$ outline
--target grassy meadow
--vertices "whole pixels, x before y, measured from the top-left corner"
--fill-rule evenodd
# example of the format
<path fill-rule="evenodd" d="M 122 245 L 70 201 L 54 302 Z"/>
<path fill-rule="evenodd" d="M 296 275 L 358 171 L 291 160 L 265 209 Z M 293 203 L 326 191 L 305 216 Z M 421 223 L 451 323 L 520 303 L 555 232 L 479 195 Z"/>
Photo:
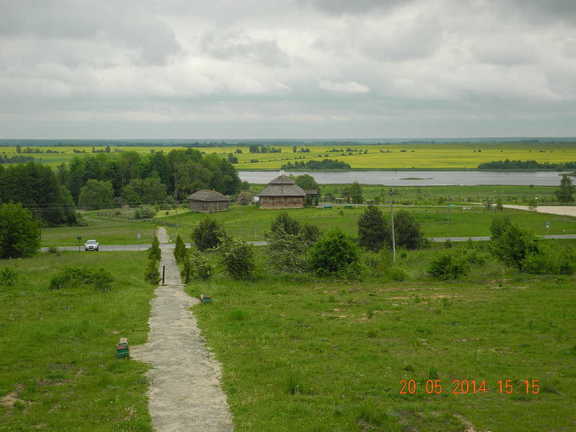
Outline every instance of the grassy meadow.
<path fill-rule="evenodd" d="M 75 246 L 79 244 L 77 237 L 81 237 L 81 244 L 90 239 L 97 239 L 102 245 L 131 244 L 148 244 L 152 242 L 155 228 L 155 224 L 148 220 L 132 220 L 128 218 L 125 210 L 118 209 L 116 210 L 105 210 L 85 212 L 79 212 L 85 225 L 73 226 L 50 227 L 42 229 L 42 246 L 46 247 L 51 246 Z"/>
<path fill-rule="evenodd" d="M 145 342 L 148 330 L 149 303 L 154 288 L 144 282 L 142 273 L 147 259 L 143 253 L 81 254 L 80 253 L 43 254 L 33 258 L 0 261 L 0 268 L 9 267 L 19 272 L 16 286 L 0 286 L 0 431 L 5 432 L 53 431 L 80 432 L 119 431 L 142 432 L 151 431 L 146 394 L 148 384 L 144 374 L 148 368 L 140 362 L 115 359 L 115 345 L 121 337 L 128 337 L 131 345 L 138 345 Z M 78 287 L 52 291 L 48 289 L 51 277 L 67 265 L 84 265 L 93 268 L 105 268 L 116 278 L 111 292 L 103 293 L 87 287 Z"/>
<path fill-rule="evenodd" d="M 367 145 L 348 145 L 335 142 L 332 146 L 298 146 L 299 149 L 307 149 L 307 152 L 293 152 L 292 146 L 275 146 L 282 151 L 278 153 L 250 153 L 248 147 L 244 146 L 201 147 L 196 149 L 207 154 L 214 153 L 224 154 L 233 153 L 238 159 L 237 169 L 251 170 L 256 169 L 278 169 L 285 163 L 296 161 L 319 160 L 327 158 L 340 160 L 349 163 L 353 169 L 425 169 L 429 168 L 444 169 L 475 168 L 481 163 L 490 161 L 507 159 L 516 160 L 535 160 L 539 162 L 559 162 L 576 161 L 576 143 L 499 143 L 495 142 L 479 143 L 418 143 Z M 21 155 L 35 157 L 41 162 L 54 166 L 68 161 L 75 156 L 93 155 L 92 148 L 84 146 L 43 146 L 38 148 L 44 151 L 49 149 L 60 153 L 25 154 Z M 148 153 L 152 151 L 166 151 L 185 148 L 174 146 L 133 146 L 127 147 L 111 146 L 111 154 L 129 151 Z M 16 146 L 0 147 L 0 152 L 5 153 L 9 156 L 16 154 Z M 103 151 L 104 147 L 94 147 Z M 98 141 L 93 144 L 98 146 Z"/>
<path fill-rule="evenodd" d="M 469 276 L 454 282 L 437 282 L 427 277 L 426 268 L 439 249 L 421 250 L 402 254 L 396 266 L 403 269 L 408 279 L 400 283 L 382 275 L 355 282 L 323 280 L 271 273 L 265 258 L 265 248 L 258 252 L 259 280 L 252 282 L 232 281 L 219 272 L 211 282 L 193 282 L 187 287 L 192 295 L 211 295 L 214 303 L 196 306 L 195 311 L 204 335 L 223 367 L 223 381 L 238 431 L 315 431 L 319 432 L 414 431 L 458 431 L 471 430 L 501 432 L 576 431 L 576 308 L 575 276 L 537 276 L 522 275 L 506 269 L 494 261 L 475 267 Z M 401 379 L 417 382 L 417 391 L 401 395 Z M 442 387 L 438 394 L 426 393 L 427 380 L 436 380 Z M 538 380 L 539 393 L 526 392 L 524 380 Z M 468 380 L 468 393 L 456 384 L 452 380 Z M 505 381 L 510 379 L 511 393 L 506 394 Z M 472 391 L 471 380 L 477 381 L 477 392 Z M 482 381 L 486 382 L 486 391 L 479 391 Z M 503 392 L 499 391 L 498 380 L 503 380 Z"/>
<path fill-rule="evenodd" d="M 506 210 L 499 212 L 478 207 L 453 207 L 409 207 L 397 206 L 396 210 L 403 209 L 413 213 L 420 224 L 426 237 L 467 236 L 487 236 L 492 218 L 498 214 L 505 214 L 521 227 L 532 231 L 537 234 L 576 234 L 576 219 L 565 216 L 547 215 L 516 210 Z M 227 232 L 236 238 L 244 240 L 264 240 L 273 218 L 286 210 L 265 210 L 254 207 L 234 206 L 229 211 L 212 214 L 208 216 L 221 223 Z M 338 228 L 355 237 L 357 233 L 357 222 L 364 208 L 355 208 L 335 207 L 331 208 L 309 208 L 289 210 L 290 216 L 300 221 L 314 224 L 324 231 L 334 228 Z M 190 212 L 160 218 L 156 221 L 165 226 L 173 239 L 179 234 L 189 242 L 191 231 L 208 215 Z M 383 211 L 387 214 L 390 208 L 383 207 Z M 545 228 L 548 221 L 550 228 Z"/>

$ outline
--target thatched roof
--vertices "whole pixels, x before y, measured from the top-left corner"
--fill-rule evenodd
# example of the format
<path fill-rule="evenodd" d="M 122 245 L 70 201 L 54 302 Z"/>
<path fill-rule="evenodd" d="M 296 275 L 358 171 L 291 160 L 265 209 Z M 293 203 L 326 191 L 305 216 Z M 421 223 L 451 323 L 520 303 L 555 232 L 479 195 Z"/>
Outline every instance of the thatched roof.
<path fill-rule="evenodd" d="M 188 198 L 188 200 L 196 201 L 213 202 L 224 202 L 222 201 L 228 202 L 229 198 L 218 192 L 213 190 L 201 190 L 191 194 Z"/>
<path fill-rule="evenodd" d="M 268 185 L 258 196 L 261 197 L 265 196 L 270 197 L 281 197 L 285 196 L 290 197 L 305 197 L 306 194 L 304 190 L 295 184 L 295 182 L 289 177 L 285 175 L 281 175 L 271 181 Z"/>

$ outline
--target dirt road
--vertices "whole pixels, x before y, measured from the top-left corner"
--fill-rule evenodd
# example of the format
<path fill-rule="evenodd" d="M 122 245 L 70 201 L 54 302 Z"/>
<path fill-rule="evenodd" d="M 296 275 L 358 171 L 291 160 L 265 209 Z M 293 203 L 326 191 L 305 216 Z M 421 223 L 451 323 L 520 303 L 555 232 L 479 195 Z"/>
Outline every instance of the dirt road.
<path fill-rule="evenodd" d="M 164 228 L 158 228 L 158 237 L 161 243 L 162 255 L 161 265 L 166 265 L 166 285 L 158 287 L 152 305 L 149 340 L 145 345 L 131 348 L 133 358 L 153 365 L 148 374 L 150 383 L 149 392 L 149 408 L 155 432 L 227 432 L 233 430 L 232 418 L 227 403 L 226 397 L 220 386 L 220 366 L 206 346 L 190 307 L 199 302 L 184 292 L 178 268 L 173 257 L 173 245 L 168 244 L 168 236 Z"/>

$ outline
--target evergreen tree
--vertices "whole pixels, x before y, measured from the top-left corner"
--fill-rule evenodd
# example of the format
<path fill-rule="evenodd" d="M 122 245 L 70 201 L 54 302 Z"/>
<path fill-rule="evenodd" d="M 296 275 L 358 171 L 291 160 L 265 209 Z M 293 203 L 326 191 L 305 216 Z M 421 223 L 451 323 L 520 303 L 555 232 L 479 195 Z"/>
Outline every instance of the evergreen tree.
<path fill-rule="evenodd" d="M 370 205 L 361 215 L 358 221 L 358 236 L 360 246 L 375 252 L 379 251 L 385 244 L 390 242 L 390 228 L 385 219 L 380 209 Z"/>
<path fill-rule="evenodd" d="M 175 244 L 174 254 L 176 261 L 180 264 L 186 261 L 188 255 L 186 247 L 184 242 L 179 234 L 178 233 Z"/>
<path fill-rule="evenodd" d="M 354 182 L 349 188 L 349 192 L 348 194 L 350 202 L 356 204 L 362 204 L 364 201 L 363 195 L 362 188 L 358 182 Z"/>
<path fill-rule="evenodd" d="M 203 251 L 207 249 L 212 249 L 216 248 L 221 244 L 225 237 L 225 233 L 224 230 L 220 224 L 212 219 L 206 218 L 195 228 L 192 234 L 192 239 L 198 250 Z"/>
<path fill-rule="evenodd" d="M 401 210 L 394 215 L 394 229 L 396 246 L 408 249 L 416 249 L 422 247 L 424 244 L 424 238 L 419 225 L 413 215 L 407 211 Z"/>
<path fill-rule="evenodd" d="M 271 225 L 271 231 L 275 233 L 281 231 L 288 234 L 295 235 L 299 235 L 301 227 L 299 222 L 291 217 L 285 212 L 283 212 L 276 217 L 273 221 Z"/>

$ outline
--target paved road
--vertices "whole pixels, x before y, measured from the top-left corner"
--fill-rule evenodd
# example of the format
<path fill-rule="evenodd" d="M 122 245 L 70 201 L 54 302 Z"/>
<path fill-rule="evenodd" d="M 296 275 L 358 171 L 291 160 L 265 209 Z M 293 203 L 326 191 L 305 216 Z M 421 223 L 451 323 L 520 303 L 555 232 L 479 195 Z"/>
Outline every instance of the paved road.
<path fill-rule="evenodd" d="M 148 244 L 142 244 L 138 245 L 100 245 L 100 252 L 130 251 L 142 251 L 147 249 L 151 246 Z M 448 241 L 455 242 L 464 242 L 469 240 L 474 241 L 486 241 L 490 240 L 490 236 L 471 236 L 469 237 L 433 237 L 428 239 L 432 242 L 444 242 Z M 576 234 L 557 234 L 555 235 L 548 235 L 536 236 L 543 239 L 576 239 Z M 78 246 L 62 246 L 57 248 L 60 251 L 78 251 Z M 267 241 L 249 241 L 248 243 L 257 246 L 263 246 L 267 245 Z M 174 248 L 174 244 L 167 244 L 162 247 L 169 249 Z M 48 248 L 41 248 L 41 252 L 47 252 Z M 190 243 L 186 243 L 187 247 L 190 247 Z"/>

